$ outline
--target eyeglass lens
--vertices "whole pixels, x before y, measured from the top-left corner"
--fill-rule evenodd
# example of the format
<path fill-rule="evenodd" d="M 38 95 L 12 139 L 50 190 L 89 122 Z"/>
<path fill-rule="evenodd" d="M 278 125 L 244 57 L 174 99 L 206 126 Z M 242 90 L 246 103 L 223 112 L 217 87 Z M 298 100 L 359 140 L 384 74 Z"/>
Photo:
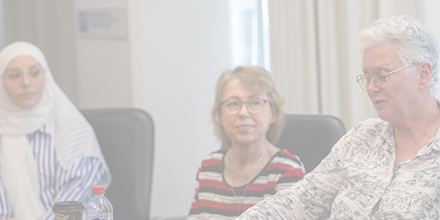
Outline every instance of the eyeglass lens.
<path fill-rule="evenodd" d="M 383 71 L 381 71 L 379 72 L 374 73 L 370 76 L 366 75 L 362 75 L 358 77 L 358 82 L 362 89 L 366 91 L 366 89 L 372 81 L 374 84 L 374 85 L 380 88 L 383 88 L 387 86 L 388 82 L 388 78 L 385 72 Z"/>
<path fill-rule="evenodd" d="M 237 98 L 233 98 L 225 101 L 223 104 L 228 112 L 234 114 L 238 113 L 244 103 L 246 103 L 249 111 L 253 113 L 258 113 L 263 109 L 264 105 L 267 101 L 267 100 L 257 97 L 251 97 L 248 101 L 244 102 Z"/>

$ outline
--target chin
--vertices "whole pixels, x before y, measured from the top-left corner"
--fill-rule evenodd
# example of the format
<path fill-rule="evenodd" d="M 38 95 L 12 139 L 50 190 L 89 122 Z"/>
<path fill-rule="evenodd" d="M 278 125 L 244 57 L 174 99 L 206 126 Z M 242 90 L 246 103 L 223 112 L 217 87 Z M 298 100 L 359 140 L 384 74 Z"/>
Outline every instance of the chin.
<path fill-rule="evenodd" d="M 390 121 L 392 118 L 389 114 L 383 113 L 378 112 L 378 114 L 379 118 L 385 121 L 390 122 Z"/>

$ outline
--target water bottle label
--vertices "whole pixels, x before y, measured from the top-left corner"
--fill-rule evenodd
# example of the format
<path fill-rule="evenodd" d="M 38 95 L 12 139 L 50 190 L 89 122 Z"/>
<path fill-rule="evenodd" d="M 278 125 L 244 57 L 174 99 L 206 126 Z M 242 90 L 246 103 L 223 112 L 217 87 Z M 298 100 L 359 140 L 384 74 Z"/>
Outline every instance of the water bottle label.
<path fill-rule="evenodd" d="M 96 215 L 94 216 L 93 216 L 91 220 L 104 220 L 104 218 L 100 217 L 102 216 Z"/>

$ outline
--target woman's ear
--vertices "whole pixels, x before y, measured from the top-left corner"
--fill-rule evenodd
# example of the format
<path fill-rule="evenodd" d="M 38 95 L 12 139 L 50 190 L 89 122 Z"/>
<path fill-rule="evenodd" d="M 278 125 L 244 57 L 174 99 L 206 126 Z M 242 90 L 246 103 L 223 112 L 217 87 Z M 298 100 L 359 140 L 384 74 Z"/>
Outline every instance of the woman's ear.
<path fill-rule="evenodd" d="M 425 61 L 420 64 L 419 77 L 419 88 L 422 90 L 428 87 L 430 81 L 432 76 L 432 68 L 431 64 L 427 61 Z"/>
<path fill-rule="evenodd" d="M 270 124 L 273 124 L 276 120 L 278 116 L 278 111 L 277 111 L 273 109 L 272 111 L 271 109 L 271 115 Z"/>

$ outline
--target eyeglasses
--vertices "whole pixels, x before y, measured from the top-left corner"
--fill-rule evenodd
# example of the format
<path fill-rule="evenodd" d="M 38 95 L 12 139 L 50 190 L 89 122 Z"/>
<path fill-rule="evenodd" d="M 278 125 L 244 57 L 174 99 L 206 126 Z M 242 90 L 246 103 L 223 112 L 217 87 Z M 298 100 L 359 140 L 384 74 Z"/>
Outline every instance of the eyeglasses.
<path fill-rule="evenodd" d="M 23 78 L 24 74 L 26 74 L 17 69 L 10 69 L 12 70 L 8 70 L 3 74 L 3 78 L 6 80 L 12 81 L 16 81 Z M 43 69 L 39 67 L 36 67 L 32 68 L 26 73 L 30 79 L 32 79 L 36 78 L 45 73 L 44 69 Z"/>
<path fill-rule="evenodd" d="M 412 62 L 402 67 L 395 70 L 389 72 L 381 71 L 374 73 L 371 74 L 371 76 L 366 76 L 365 74 L 361 74 L 356 76 L 356 79 L 361 88 L 365 91 L 367 91 L 367 89 L 370 84 L 372 81 L 374 85 L 382 89 L 386 87 L 389 83 L 388 76 L 412 65 L 417 64 L 417 62 Z"/>
<path fill-rule="evenodd" d="M 221 103 L 221 106 L 225 106 L 227 113 L 234 115 L 239 113 L 243 103 L 247 103 L 248 110 L 250 113 L 255 114 L 260 113 L 264 107 L 265 103 L 269 102 L 268 101 L 268 100 L 258 97 L 251 97 L 247 100 L 249 101 L 244 102 L 237 98 L 233 98 L 226 100 Z"/>

